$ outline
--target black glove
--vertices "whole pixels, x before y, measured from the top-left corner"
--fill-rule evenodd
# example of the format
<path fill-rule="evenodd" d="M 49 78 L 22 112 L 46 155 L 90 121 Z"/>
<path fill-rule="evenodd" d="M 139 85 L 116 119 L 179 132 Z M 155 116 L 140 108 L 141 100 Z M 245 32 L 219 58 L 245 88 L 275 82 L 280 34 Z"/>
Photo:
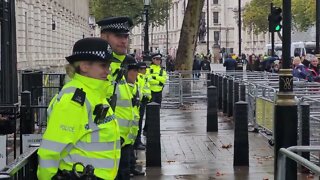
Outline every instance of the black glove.
<path fill-rule="evenodd" d="M 156 80 L 156 76 L 152 76 L 153 79 Z"/>
<path fill-rule="evenodd" d="M 141 102 L 143 103 L 147 103 L 148 102 L 148 98 L 145 96 L 144 95 Z"/>
<path fill-rule="evenodd" d="M 161 82 L 159 82 L 159 85 L 161 86 L 165 85 Z"/>
<path fill-rule="evenodd" d="M 120 137 L 120 144 L 122 145 L 124 142 L 124 138 L 122 137 Z"/>

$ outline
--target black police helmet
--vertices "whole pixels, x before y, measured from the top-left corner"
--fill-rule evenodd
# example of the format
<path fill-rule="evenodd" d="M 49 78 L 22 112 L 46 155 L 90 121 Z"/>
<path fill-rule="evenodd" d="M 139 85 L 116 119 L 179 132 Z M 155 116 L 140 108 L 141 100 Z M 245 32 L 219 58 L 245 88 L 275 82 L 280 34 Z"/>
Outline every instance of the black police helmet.
<path fill-rule="evenodd" d="M 135 59 L 135 58 L 129 55 L 126 56 L 124 61 L 126 66 L 127 66 L 127 70 L 136 69 L 140 68 L 138 67 L 138 63 Z"/>
<path fill-rule="evenodd" d="M 72 55 L 66 57 L 66 60 L 71 64 L 77 61 L 84 61 L 82 60 L 89 61 L 96 61 L 109 62 L 107 61 L 116 62 L 120 62 L 119 60 L 115 59 L 112 55 L 111 47 L 110 46 L 107 41 L 104 40 L 100 38 L 90 37 L 91 38 L 86 38 L 79 40 L 74 44 L 73 49 Z"/>
<path fill-rule="evenodd" d="M 138 66 L 139 69 L 146 69 L 147 68 L 147 64 L 144 62 L 138 62 L 137 66 Z"/>

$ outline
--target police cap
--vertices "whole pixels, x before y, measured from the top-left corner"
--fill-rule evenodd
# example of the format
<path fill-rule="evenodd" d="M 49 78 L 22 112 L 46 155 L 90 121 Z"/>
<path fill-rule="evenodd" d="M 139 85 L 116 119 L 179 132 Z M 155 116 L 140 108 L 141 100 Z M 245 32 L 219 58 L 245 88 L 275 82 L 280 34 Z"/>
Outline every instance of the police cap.
<path fill-rule="evenodd" d="M 139 67 L 138 68 L 138 63 L 135 59 L 135 58 L 129 55 L 126 56 L 124 61 L 126 65 L 128 70 L 134 69 L 138 69 Z"/>
<path fill-rule="evenodd" d="M 161 59 L 162 58 L 162 54 L 160 53 L 156 53 L 151 55 L 152 59 Z"/>
<path fill-rule="evenodd" d="M 138 66 L 139 69 L 146 69 L 147 68 L 147 64 L 144 62 L 138 62 L 137 66 Z"/>
<path fill-rule="evenodd" d="M 74 44 L 73 49 L 72 55 L 66 57 L 66 60 L 71 64 L 77 61 L 84 61 L 82 60 L 89 61 L 96 61 L 109 62 L 107 61 L 116 62 L 120 62 L 119 60 L 115 59 L 112 55 L 112 51 L 110 46 L 107 41 L 104 40 L 100 38 L 90 37 L 91 38 L 86 38 L 79 40 Z"/>
<path fill-rule="evenodd" d="M 97 23 L 101 28 L 101 32 L 111 32 L 119 34 L 129 34 L 129 33 L 133 26 L 133 22 L 131 18 L 127 17 L 108 17 L 97 22 Z"/>

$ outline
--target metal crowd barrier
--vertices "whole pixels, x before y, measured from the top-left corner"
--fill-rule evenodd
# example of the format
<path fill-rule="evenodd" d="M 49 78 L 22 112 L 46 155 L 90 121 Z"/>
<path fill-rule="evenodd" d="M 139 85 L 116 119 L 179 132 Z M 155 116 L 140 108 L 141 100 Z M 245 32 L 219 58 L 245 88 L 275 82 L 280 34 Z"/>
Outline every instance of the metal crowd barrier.
<path fill-rule="evenodd" d="M 286 168 L 287 158 L 289 158 L 293 160 L 304 167 L 305 167 L 318 176 L 320 175 L 320 167 L 296 153 L 299 152 L 320 152 L 320 146 L 294 146 L 286 149 L 282 147 L 279 151 L 278 160 L 278 173 L 276 179 L 280 180 L 285 179 L 289 179 L 287 178 L 292 177 L 292 172 L 287 172 Z"/>
<path fill-rule="evenodd" d="M 3 180 L 32 180 L 37 179 L 37 174 L 36 176 L 38 160 L 37 157 L 37 153 L 38 147 L 30 147 L 26 152 L 22 154 L 14 161 L 6 166 L 4 169 L 0 170 L 0 179 Z"/>
<path fill-rule="evenodd" d="M 208 75 L 211 73 L 208 71 L 178 71 L 174 72 L 168 73 L 168 79 L 163 90 L 163 103 L 162 105 L 165 109 L 166 107 L 173 108 L 177 108 L 181 106 L 186 103 L 191 103 L 203 99 L 203 100 L 207 98 L 207 85 Z"/>
<path fill-rule="evenodd" d="M 234 71 L 232 72 L 214 72 L 214 74 L 226 79 L 232 79 L 246 86 L 246 100 L 248 103 L 248 110 L 249 126 L 251 126 L 256 130 L 258 130 L 264 134 L 269 140 L 270 145 L 273 145 L 273 139 L 272 134 L 274 118 L 274 108 L 277 96 L 276 95 L 279 88 L 278 82 L 279 78 L 278 74 L 276 74 L 265 72 L 241 72 Z M 318 130 L 320 123 L 320 83 L 311 83 L 301 79 L 294 78 L 294 91 L 296 98 L 298 104 L 303 101 L 310 104 L 310 145 L 319 145 L 320 141 L 320 130 Z M 229 92 L 229 88 L 225 87 L 223 91 L 227 91 L 223 96 L 227 96 Z M 222 108 L 222 109 L 225 114 L 225 108 Z M 300 116 L 299 121 L 300 123 L 302 121 Z M 299 133 L 299 138 L 301 138 L 301 133 Z M 302 127 L 297 127 L 300 129 Z M 297 107 L 300 109 L 300 106 Z"/>

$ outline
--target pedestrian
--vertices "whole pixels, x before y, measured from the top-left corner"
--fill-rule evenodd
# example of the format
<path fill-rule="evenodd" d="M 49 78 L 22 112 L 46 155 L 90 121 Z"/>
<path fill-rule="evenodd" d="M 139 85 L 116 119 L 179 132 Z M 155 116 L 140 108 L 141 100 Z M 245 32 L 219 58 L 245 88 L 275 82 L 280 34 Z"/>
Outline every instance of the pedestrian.
<path fill-rule="evenodd" d="M 301 59 L 298 57 L 294 57 L 293 62 L 293 69 L 292 73 L 294 77 L 296 77 L 300 79 L 306 79 L 308 74 L 306 67 L 301 63 Z"/>
<path fill-rule="evenodd" d="M 201 70 L 203 71 L 207 71 L 211 72 L 210 60 L 209 62 L 208 57 L 209 56 L 205 56 L 203 61 L 201 63 Z"/>
<path fill-rule="evenodd" d="M 133 23 L 131 19 L 127 17 L 108 17 L 96 23 L 101 27 L 101 37 L 106 40 L 110 43 L 114 58 L 118 59 L 121 63 L 111 63 L 111 73 L 108 77 L 108 82 L 113 85 L 109 87 L 106 93 L 106 96 L 115 111 L 115 115 L 119 122 L 120 134 L 122 142 L 121 145 L 121 156 L 118 173 L 117 180 L 126 180 L 130 179 L 130 167 L 132 155 L 133 148 L 133 144 L 136 138 L 138 131 L 138 118 L 136 117 L 135 108 L 133 101 L 135 95 L 131 89 L 130 85 L 127 81 L 128 66 L 126 61 L 129 59 L 132 59 L 127 53 L 128 44 L 129 40 L 129 35 L 130 31 L 133 26 Z"/>
<path fill-rule="evenodd" d="M 236 67 L 237 67 L 237 63 L 235 59 L 233 59 L 231 55 L 228 55 L 227 58 L 226 58 L 224 63 L 223 66 L 226 67 L 226 71 L 235 71 Z"/>
<path fill-rule="evenodd" d="M 319 64 L 318 58 L 314 56 L 314 57 L 311 58 L 311 61 L 309 66 L 309 70 L 311 77 L 312 78 L 308 79 L 309 81 L 320 82 L 320 75 L 319 77 L 320 73 Z"/>
<path fill-rule="evenodd" d="M 199 56 L 196 55 L 194 58 L 192 72 L 193 70 L 193 78 L 194 78 L 198 79 L 200 76 L 201 65 L 201 61 L 199 60 Z"/>
<path fill-rule="evenodd" d="M 62 179 L 77 179 L 76 175 L 73 170 L 78 162 L 88 167 L 92 165 L 94 169 L 92 177 L 98 179 L 114 180 L 117 174 L 118 168 L 118 162 L 120 158 L 120 136 L 119 127 L 113 111 L 108 102 L 104 97 L 106 89 L 106 78 L 109 73 L 109 66 L 111 61 L 116 62 L 108 48 L 109 44 L 101 38 L 86 38 L 78 41 L 74 44 L 72 56 L 65 57 L 69 63 L 66 67 L 67 74 L 72 80 L 64 85 L 61 91 L 51 100 L 48 110 L 48 123 L 40 148 L 38 149 L 39 163 L 37 174 L 39 180 Z"/>
<path fill-rule="evenodd" d="M 152 102 L 155 102 L 161 104 L 162 100 L 162 91 L 167 80 L 167 74 L 165 70 L 160 66 L 161 62 L 161 57 L 163 56 L 159 53 L 152 55 L 152 63 L 147 71 L 147 73 L 149 80 L 152 97 Z"/>

